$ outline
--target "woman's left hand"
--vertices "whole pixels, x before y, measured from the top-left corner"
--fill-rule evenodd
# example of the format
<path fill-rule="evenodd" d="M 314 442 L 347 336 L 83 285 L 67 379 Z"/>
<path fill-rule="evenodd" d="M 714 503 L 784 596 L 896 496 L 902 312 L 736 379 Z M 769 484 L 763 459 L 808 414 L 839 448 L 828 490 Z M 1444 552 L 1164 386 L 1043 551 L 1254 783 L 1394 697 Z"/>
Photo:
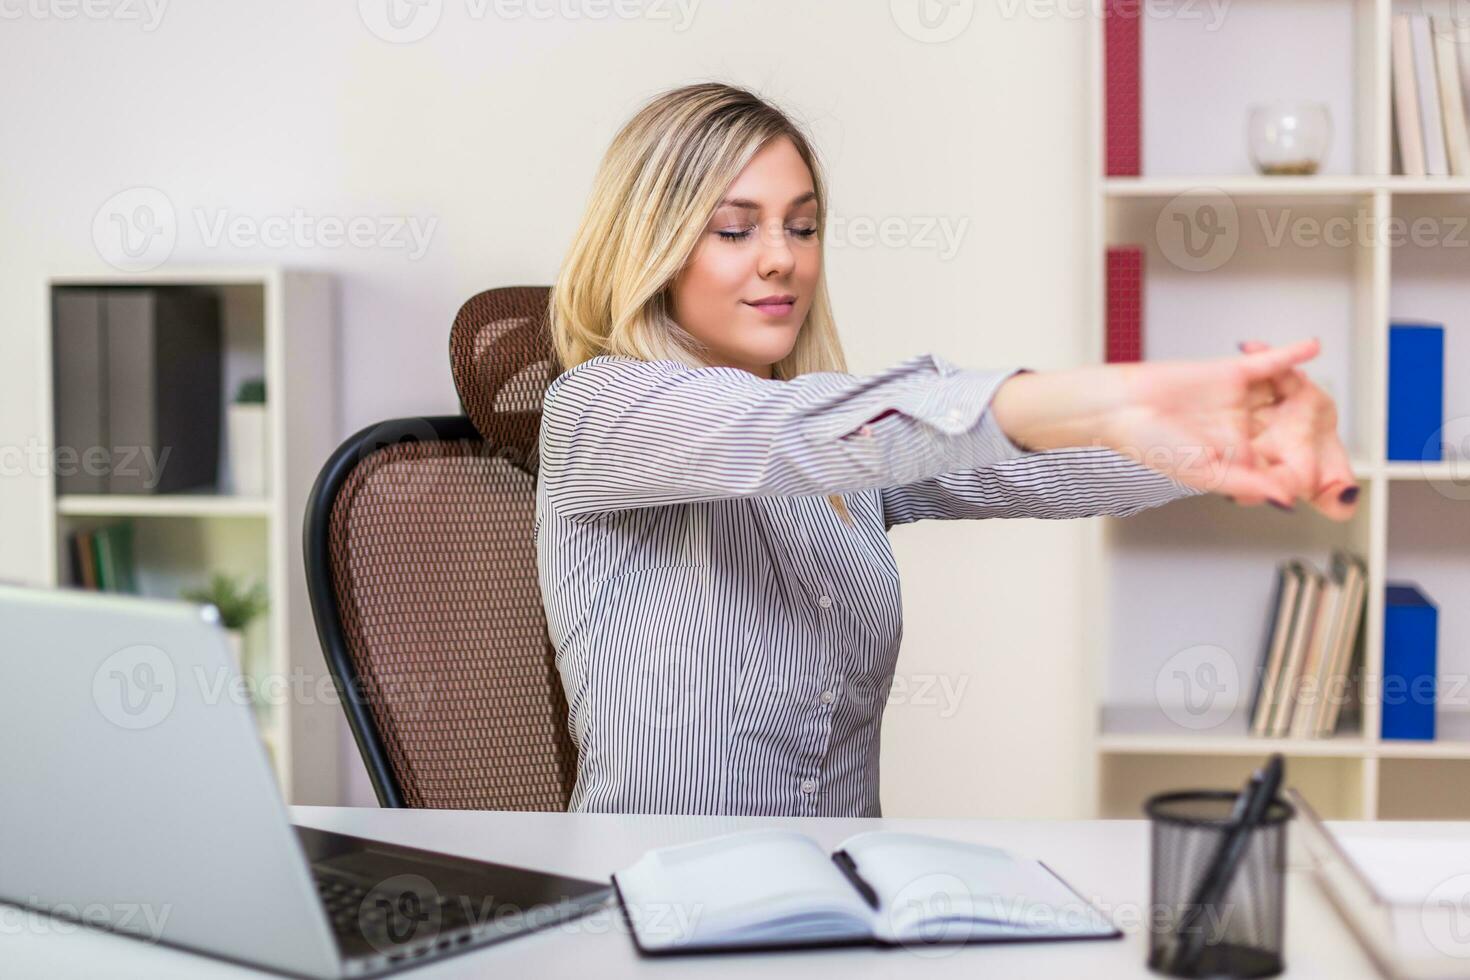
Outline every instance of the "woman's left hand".
<path fill-rule="evenodd" d="M 1306 500 L 1323 514 L 1337 521 L 1348 520 L 1354 512 L 1358 489 L 1349 458 L 1337 434 L 1337 413 L 1334 401 L 1297 366 L 1273 378 L 1280 401 L 1253 409 L 1250 434 L 1252 447 L 1264 458 L 1272 461 L 1268 468 L 1282 483 L 1293 488 L 1294 496 Z M 1257 340 L 1240 343 L 1240 352 L 1250 354 L 1269 349 L 1269 345 Z M 1262 503 L 1261 497 L 1236 496 L 1237 504 L 1252 506 Z"/>

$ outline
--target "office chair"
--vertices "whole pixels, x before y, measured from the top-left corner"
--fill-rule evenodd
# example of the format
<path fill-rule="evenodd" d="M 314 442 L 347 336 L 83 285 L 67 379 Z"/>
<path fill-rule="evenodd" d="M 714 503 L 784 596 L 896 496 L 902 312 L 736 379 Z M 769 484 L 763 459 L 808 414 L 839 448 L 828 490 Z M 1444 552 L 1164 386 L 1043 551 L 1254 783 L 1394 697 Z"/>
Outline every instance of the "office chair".
<path fill-rule="evenodd" d="M 575 776 L 576 754 L 568 733 L 566 702 L 546 628 L 532 537 L 541 407 L 545 389 L 557 372 L 547 325 L 549 287 L 507 287 L 480 292 L 465 303 L 453 321 L 449 346 L 453 377 L 465 415 L 395 419 L 365 428 L 344 442 L 326 462 L 310 494 L 303 530 L 307 585 L 319 639 L 379 802 L 385 807 L 566 810 Z"/>

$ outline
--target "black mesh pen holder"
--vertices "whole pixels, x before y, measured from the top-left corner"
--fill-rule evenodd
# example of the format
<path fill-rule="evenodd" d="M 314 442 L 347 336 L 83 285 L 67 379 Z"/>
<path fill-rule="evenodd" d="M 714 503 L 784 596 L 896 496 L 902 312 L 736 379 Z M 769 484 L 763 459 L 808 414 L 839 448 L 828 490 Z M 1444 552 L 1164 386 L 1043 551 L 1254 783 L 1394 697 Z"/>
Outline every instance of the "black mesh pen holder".
<path fill-rule="evenodd" d="M 1238 793 L 1226 790 L 1176 792 L 1152 796 L 1143 807 L 1151 822 L 1151 902 L 1149 920 L 1149 968 L 1166 976 L 1251 978 L 1273 976 L 1283 971 L 1284 891 L 1287 840 L 1286 827 L 1295 810 L 1280 799 L 1271 801 L 1260 823 L 1251 832 L 1222 902 L 1201 909 L 1192 919 L 1189 910 L 1229 828 Z"/>

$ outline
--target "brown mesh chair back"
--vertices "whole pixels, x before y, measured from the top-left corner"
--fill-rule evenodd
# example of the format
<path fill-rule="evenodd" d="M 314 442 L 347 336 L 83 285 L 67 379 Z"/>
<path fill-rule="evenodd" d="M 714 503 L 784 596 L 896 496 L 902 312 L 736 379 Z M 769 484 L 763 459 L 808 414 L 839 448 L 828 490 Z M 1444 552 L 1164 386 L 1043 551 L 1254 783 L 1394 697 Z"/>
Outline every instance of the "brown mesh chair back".
<path fill-rule="evenodd" d="M 566 704 L 544 620 L 532 536 L 541 398 L 556 369 L 545 320 L 548 288 L 514 287 L 483 292 L 462 306 L 451 332 L 451 363 L 465 416 L 397 419 L 364 429 L 342 445 L 324 467 L 311 494 L 305 530 L 308 584 L 320 638 L 377 795 L 384 806 L 564 811 L 574 783 L 576 756 L 567 731 Z"/>

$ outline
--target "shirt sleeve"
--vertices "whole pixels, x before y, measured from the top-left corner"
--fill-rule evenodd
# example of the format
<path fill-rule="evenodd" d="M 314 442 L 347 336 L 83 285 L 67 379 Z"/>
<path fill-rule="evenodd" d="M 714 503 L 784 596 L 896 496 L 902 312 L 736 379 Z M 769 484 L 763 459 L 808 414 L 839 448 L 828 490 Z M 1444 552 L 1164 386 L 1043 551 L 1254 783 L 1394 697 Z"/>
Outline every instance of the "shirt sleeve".
<path fill-rule="evenodd" d="M 935 355 L 923 353 L 870 377 L 837 372 L 812 372 L 788 381 L 766 380 L 734 367 L 693 367 L 671 361 L 600 355 L 554 378 L 544 397 L 540 443 L 540 475 L 551 504 L 560 515 L 577 518 L 630 509 L 725 498 L 838 494 L 916 483 L 958 470 L 981 469 L 1023 455 L 995 423 L 980 424 L 999 385 L 1021 369 L 989 371 L 962 369 Z"/>
<path fill-rule="evenodd" d="M 1077 447 L 1026 453 L 983 468 L 949 473 L 880 491 L 885 528 L 927 519 L 1031 518 L 1060 519 L 1107 516 L 1125 517 L 1184 497 L 1206 493 L 1106 447 Z"/>

